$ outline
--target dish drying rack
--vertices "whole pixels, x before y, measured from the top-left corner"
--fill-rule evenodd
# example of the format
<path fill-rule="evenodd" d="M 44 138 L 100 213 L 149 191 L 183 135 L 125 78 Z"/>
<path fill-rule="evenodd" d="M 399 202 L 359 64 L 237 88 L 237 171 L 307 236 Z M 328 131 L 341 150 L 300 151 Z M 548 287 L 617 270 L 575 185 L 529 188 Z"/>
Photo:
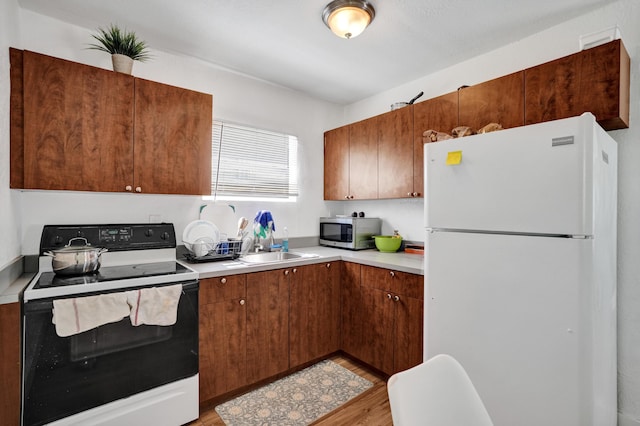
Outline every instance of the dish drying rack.
<path fill-rule="evenodd" d="M 200 263 L 237 259 L 240 255 L 242 244 L 242 240 L 230 240 L 228 239 L 223 241 L 218 242 L 213 249 L 209 251 L 206 255 L 200 256 L 195 256 L 192 252 L 188 251 L 184 254 L 184 258 L 191 263 Z"/>

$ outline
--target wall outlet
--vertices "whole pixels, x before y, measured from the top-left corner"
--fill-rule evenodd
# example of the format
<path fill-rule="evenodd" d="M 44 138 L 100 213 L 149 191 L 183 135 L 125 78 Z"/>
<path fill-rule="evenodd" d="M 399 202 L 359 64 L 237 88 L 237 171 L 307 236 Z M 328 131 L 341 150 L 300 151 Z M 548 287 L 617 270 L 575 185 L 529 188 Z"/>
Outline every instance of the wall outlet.
<path fill-rule="evenodd" d="M 162 222 L 162 218 L 160 214 L 150 214 L 149 217 L 149 223 L 160 223 Z"/>

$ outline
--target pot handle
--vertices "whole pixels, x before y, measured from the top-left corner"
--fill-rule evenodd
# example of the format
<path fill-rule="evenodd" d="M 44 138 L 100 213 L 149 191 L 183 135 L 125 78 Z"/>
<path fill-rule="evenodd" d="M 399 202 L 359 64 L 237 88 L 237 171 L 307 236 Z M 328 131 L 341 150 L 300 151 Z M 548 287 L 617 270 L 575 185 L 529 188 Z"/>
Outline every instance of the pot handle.
<path fill-rule="evenodd" d="M 50 251 L 45 252 L 43 253 L 45 256 L 54 257 L 56 256 Z"/>
<path fill-rule="evenodd" d="M 101 254 L 106 252 L 109 250 L 106 248 L 100 248 L 98 252 L 98 255 L 102 255 Z"/>
<path fill-rule="evenodd" d="M 71 246 L 73 241 L 78 240 L 84 240 L 84 245 L 89 246 L 91 245 L 86 238 L 82 237 L 74 237 L 69 240 L 67 245 L 64 247 L 68 247 Z"/>

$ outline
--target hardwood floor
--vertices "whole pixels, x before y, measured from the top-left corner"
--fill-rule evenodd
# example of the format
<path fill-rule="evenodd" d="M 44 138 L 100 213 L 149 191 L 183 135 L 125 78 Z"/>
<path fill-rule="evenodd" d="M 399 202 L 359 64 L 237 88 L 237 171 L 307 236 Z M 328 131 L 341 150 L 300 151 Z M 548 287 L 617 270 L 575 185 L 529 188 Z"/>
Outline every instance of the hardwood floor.
<path fill-rule="evenodd" d="M 330 413 L 313 423 L 314 426 L 338 426 L 342 425 L 357 426 L 392 426 L 392 421 L 385 380 L 348 358 L 339 355 L 329 358 L 333 361 L 365 378 L 373 383 L 372 388 Z M 212 407 L 205 411 L 201 411 L 199 419 L 189 424 L 189 426 L 225 426 L 225 424 Z"/>

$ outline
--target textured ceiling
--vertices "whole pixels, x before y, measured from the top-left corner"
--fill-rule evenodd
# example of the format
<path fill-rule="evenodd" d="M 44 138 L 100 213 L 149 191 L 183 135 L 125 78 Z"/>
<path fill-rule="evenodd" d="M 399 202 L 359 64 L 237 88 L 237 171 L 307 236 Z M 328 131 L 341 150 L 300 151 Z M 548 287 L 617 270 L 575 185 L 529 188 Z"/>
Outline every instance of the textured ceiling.
<path fill-rule="evenodd" d="M 376 10 L 375 20 L 363 34 L 350 40 L 342 39 L 332 34 L 321 20 L 322 11 L 328 0 L 18 0 L 21 7 L 93 30 L 113 22 L 134 31 L 154 49 L 189 55 L 228 69 L 307 93 L 312 96 L 340 104 L 349 104 L 447 67 L 461 61 L 510 43 L 607 4 L 616 0 L 370 0 Z"/>

